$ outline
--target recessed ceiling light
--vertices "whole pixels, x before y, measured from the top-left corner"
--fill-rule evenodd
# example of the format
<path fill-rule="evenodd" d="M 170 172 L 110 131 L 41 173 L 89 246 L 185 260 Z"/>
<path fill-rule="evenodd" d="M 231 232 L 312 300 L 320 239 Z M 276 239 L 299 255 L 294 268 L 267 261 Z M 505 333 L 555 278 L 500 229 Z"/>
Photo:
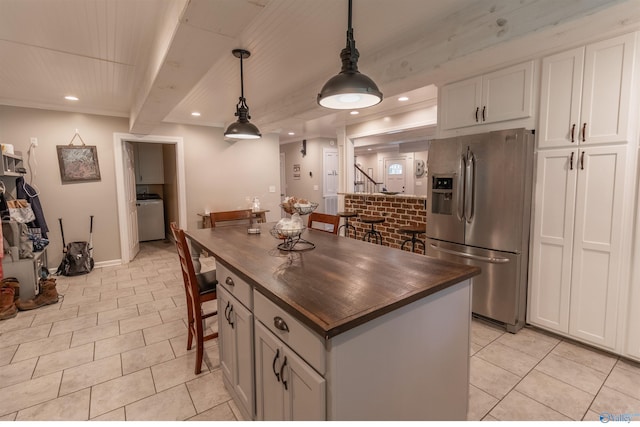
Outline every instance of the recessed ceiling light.
<path fill-rule="evenodd" d="M 358 115 L 359 113 L 359 111 L 351 111 L 350 114 L 353 115 Z"/>
<path fill-rule="evenodd" d="M 74 96 L 68 95 L 70 96 L 65 96 L 66 101 L 67 100 L 73 101 L 77 101 L 80 99 Z"/>
<path fill-rule="evenodd" d="M 406 96 L 402 96 L 398 98 L 398 101 L 407 101 L 410 99 Z"/>
<path fill-rule="evenodd" d="M 366 150 L 371 151 L 372 151 L 372 148 L 369 148 Z"/>
<path fill-rule="evenodd" d="M 295 132 L 288 132 L 288 135 L 292 136 L 295 135 Z"/>
<path fill-rule="evenodd" d="M 191 115 L 197 117 L 201 116 L 201 113 L 196 111 L 195 111 L 191 113 Z"/>

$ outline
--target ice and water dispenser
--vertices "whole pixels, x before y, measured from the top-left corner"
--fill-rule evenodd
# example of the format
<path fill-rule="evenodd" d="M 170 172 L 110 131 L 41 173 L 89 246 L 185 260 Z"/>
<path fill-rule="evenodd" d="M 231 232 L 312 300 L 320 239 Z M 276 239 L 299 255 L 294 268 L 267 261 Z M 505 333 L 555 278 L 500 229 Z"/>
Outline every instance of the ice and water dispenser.
<path fill-rule="evenodd" d="M 431 197 L 432 213 L 451 215 L 453 207 L 453 176 L 449 175 L 450 176 L 433 176 L 432 179 Z"/>

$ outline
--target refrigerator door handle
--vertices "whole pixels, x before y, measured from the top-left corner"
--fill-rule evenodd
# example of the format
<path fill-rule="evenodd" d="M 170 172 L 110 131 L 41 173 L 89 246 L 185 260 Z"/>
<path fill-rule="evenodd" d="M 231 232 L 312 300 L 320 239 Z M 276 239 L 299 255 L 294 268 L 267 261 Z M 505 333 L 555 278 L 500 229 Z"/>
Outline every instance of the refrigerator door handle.
<path fill-rule="evenodd" d="M 486 262 L 496 264 L 501 264 L 508 263 L 510 260 L 507 258 L 485 257 L 452 250 L 439 247 L 433 244 L 430 244 L 430 247 L 435 250 L 446 253 L 465 258 Z"/>
<path fill-rule="evenodd" d="M 464 198 L 465 196 L 464 209 L 464 216 L 469 224 L 472 222 L 474 214 L 474 206 L 475 178 L 475 157 L 473 153 L 469 150 L 467 154 L 466 168 L 465 173 L 465 191 Z"/>
<path fill-rule="evenodd" d="M 458 220 L 461 221 L 463 220 L 465 212 L 464 213 L 465 193 L 465 179 L 466 181 L 465 172 L 466 166 L 465 155 L 460 156 L 459 169 L 458 179 L 456 192 L 457 194 L 457 198 L 456 202 L 457 206 L 456 212 Z"/>

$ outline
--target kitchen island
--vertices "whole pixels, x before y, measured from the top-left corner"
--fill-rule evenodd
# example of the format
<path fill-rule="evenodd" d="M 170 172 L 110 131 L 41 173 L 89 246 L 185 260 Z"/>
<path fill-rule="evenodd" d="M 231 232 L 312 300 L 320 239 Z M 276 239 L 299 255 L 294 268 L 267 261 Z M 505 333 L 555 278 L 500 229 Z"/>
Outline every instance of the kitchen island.
<path fill-rule="evenodd" d="M 262 234 L 248 235 L 245 226 L 191 230 L 187 233 L 195 245 L 204 248 L 216 258 L 218 284 L 218 317 L 220 361 L 226 387 L 248 420 L 465 420 L 468 400 L 471 278 L 480 272 L 477 268 L 447 262 L 313 230 L 306 230 L 301 237 L 316 244 L 313 250 L 285 252 L 276 248 L 279 241 L 268 233 L 273 224 L 262 224 Z"/>

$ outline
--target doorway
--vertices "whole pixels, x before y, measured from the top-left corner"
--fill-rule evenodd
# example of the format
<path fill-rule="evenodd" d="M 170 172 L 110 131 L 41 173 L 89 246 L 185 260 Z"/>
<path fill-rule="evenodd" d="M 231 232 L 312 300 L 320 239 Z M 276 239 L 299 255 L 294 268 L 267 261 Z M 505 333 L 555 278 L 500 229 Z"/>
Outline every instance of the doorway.
<path fill-rule="evenodd" d="M 138 242 L 137 227 L 132 218 L 130 198 L 131 199 L 130 156 L 127 152 L 127 147 L 136 142 L 173 145 L 175 153 L 175 183 L 173 191 L 177 214 L 176 221 L 181 228 L 186 228 L 186 185 L 184 161 L 184 146 L 182 137 L 143 136 L 121 133 L 114 133 L 114 152 L 116 179 L 116 192 L 118 207 L 118 216 L 120 232 L 121 262 L 125 264 L 130 262 L 136 255 L 139 247 Z"/>

